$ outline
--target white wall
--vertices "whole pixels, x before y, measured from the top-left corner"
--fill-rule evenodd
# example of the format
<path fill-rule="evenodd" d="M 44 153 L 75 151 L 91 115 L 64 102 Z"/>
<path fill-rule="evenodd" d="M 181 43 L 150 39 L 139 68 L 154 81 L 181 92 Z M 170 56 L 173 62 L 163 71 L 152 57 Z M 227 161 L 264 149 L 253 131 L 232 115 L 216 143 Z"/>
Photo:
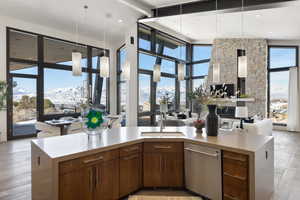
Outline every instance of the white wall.
<path fill-rule="evenodd" d="M 0 16 L 0 80 L 6 80 L 6 27 L 10 27 L 28 31 L 45 35 L 67 40 L 72 41 L 76 41 L 75 34 L 73 33 L 69 33 L 47 27 L 46 25 L 42 25 L 34 24 L 16 19 L 3 16 Z M 121 45 L 121 42 L 115 41 L 115 44 L 107 44 L 106 46 L 110 51 L 111 59 L 111 63 L 110 95 L 110 107 L 112 113 L 116 113 L 116 75 L 115 71 L 116 65 L 116 52 L 117 46 Z M 0 141 L 6 141 L 7 139 L 6 129 L 7 120 L 6 116 L 6 112 L 0 112 L 0 130 L 2 133 L 0 137 Z M 104 42 L 96 39 L 83 36 L 79 36 L 79 43 L 91 45 L 97 47 L 103 47 Z"/>
<path fill-rule="evenodd" d="M 126 82 L 126 95 L 127 93 L 126 100 L 126 126 L 137 126 L 138 98 L 138 73 L 137 52 L 137 26 L 136 24 L 131 27 L 129 32 L 125 35 L 126 57 L 130 64 L 130 80 Z M 130 44 L 130 38 L 133 37 L 134 39 L 134 44 Z"/>

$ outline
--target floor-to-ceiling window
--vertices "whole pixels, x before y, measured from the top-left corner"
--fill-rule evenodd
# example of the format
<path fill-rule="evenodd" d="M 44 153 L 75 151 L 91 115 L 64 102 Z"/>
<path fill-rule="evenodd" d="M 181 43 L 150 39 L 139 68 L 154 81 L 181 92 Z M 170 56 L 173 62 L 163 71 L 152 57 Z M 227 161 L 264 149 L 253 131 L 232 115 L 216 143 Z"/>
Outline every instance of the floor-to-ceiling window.
<path fill-rule="evenodd" d="M 126 84 L 123 73 L 121 72 L 124 72 L 124 66 L 126 59 L 126 49 L 124 44 L 123 46 L 118 49 L 117 52 L 117 79 L 118 83 L 117 88 L 118 93 L 117 94 L 117 105 L 118 113 L 125 113 L 126 109 Z"/>
<path fill-rule="evenodd" d="M 7 56 L 8 60 L 7 73 L 10 94 L 8 98 L 8 133 L 9 139 L 36 135 L 35 124 L 35 120 L 43 120 L 57 118 L 64 116 L 80 116 L 80 106 L 87 97 L 91 103 L 108 111 L 108 95 L 107 81 L 99 76 L 100 70 L 100 58 L 104 53 L 109 54 L 108 50 L 100 49 L 86 45 L 78 44 L 46 36 L 15 29 L 7 28 L 7 47 L 8 51 Z M 72 51 L 77 50 L 82 53 L 82 76 L 72 76 Z"/>
<path fill-rule="evenodd" d="M 193 45 L 192 56 L 192 65 L 191 76 L 193 89 L 197 88 L 198 87 L 202 84 L 203 84 L 204 80 L 205 77 L 208 76 L 209 65 L 211 56 L 212 46 L 210 45 L 204 45 L 200 44 L 202 45 Z"/>
<path fill-rule="evenodd" d="M 269 90 L 268 106 L 269 116 L 272 120 L 274 124 L 282 125 L 286 125 L 288 118 L 288 99 L 289 93 L 288 95 L 289 85 L 289 69 L 292 67 L 298 67 L 298 46 L 269 46 L 268 72 L 268 92 Z"/>
<path fill-rule="evenodd" d="M 178 112 L 183 111 L 186 107 L 186 82 L 188 79 L 181 81 L 177 79 L 178 63 L 186 63 L 186 50 L 187 43 L 183 41 L 163 33 L 150 27 L 139 24 L 139 50 L 138 54 L 139 66 L 139 74 L 138 79 L 139 89 L 138 104 L 139 102 L 138 117 L 138 123 L 140 126 L 145 125 L 156 125 L 156 116 L 159 112 L 159 100 L 164 96 L 168 95 L 169 99 L 169 112 Z M 161 66 L 161 77 L 159 82 L 153 82 L 153 71 L 155 63 Z"/>

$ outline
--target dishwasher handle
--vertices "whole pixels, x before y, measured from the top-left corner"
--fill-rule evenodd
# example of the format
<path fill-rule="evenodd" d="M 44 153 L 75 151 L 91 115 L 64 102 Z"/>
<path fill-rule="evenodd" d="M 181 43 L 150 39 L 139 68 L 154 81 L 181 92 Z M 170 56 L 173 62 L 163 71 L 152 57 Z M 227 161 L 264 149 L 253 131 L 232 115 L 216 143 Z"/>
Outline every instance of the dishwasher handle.
<path fill-rule="evenodd" d="M 209 153 L 201 151 L 190 149 L 192 148 L 184 148 L 184 150 L 192 152 L 201 154 L 212 157 L 218 157 L 219 155 L 219 153 L 218 152 L 214 153 Z"/>

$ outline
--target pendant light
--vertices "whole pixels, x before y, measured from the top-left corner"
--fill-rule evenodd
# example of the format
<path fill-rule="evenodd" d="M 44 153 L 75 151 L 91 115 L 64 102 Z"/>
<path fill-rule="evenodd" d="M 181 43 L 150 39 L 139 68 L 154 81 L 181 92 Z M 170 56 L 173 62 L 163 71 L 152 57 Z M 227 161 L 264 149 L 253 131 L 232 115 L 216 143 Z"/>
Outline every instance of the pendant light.
<path fill-rule="evenodd" d="M 180 62 L 179 64 L 178 62 L 178 79 L 179 81 L 183 81 L 185 78 L 184 70 L 185 66 L 184 63 Z"/>
<path fill-rule="evenodd" d="M 177 70 L 178 74 L 178 79 L 179 81 L 183 81 L 185 79 L 184 68 L 185 67 L 184 63 L 180 62 L 179 62 L 177 67 L 178 71 Z M 182 33 L 182 3 L 180 6 L 180 33 Z M 181 45 L 179 46 L 180 50 L 179 48 L 180 52 L 180 57 L 179 57 L 181 60 L 182 56 L 182 47 Z"/>
<path fill-rule="evenodd" d="M 130 63 L 127 59 L 123 65 L 122 76 L 123 80 L 127 81 L 130 80 Z"/>
<path fill-rule="evenodd" d="M 220 81 L 220 65 L 218 61 L 218 49 L 217 45 L 218 29 L 218 13 L 217 15 L 218 7 L 218 0 L 216 0 L 216 31 L 215 48 L 215 62 L 213 64 L 213 83 L 219 83 Z"/>
<path fill-rule="evenodd" d="M 106 49 L 105 51 L 106 47 L 106 23 L 105 21 L 104 32 L 104 51 L 103 56 L 100 57 L 100 76 L 104 78 L 108 78 L 109 76 L 109 69 L 110 71 L 109 62 L 109 58 L 106 54 Z M 108 13 L 106 16 L 107 21 L 110 17 L 110 16 Z"/>
<path fill-rule="evenodd" d="M 161 65 L 160 64 L 156 64 L 154 65 L 153 76 L 153 81 L 155 82 L 159 82 L 161 77 Z"/>
<path fill-rule="evenodd" d="M 153 72 L 153 81 L 155 82 L 159 82 L 161 77 L 161 63 L 158 63 L 154 65 Z M 158 7 L 156 13 L 158 14 Z"/>
<path fill-rule="evenodd" d="M 81 76 L 82 74 L 82 68 L 81 64 L 82 56 L 81 52 L 75 49 L 72 53 L 72 72 L 73 76 Z M 78 26 L 78 22 L 76 22 L 75 32 L 76 42 L 77 48 L 80 48 L 78 40 L 79 42 Z M 86 11 L 88 7 L 86 4 L 84 7 L 85 11 L 85 15 L 86 15 Z"/>
<path fill-rule="evenodd" d="M 242 0 L 242 4 L 241 21 L 241 30 L 242 40 L 243 52 L 244 50 L 243 55 L 238 57 L 238 77 L 241 78 L 246 78 L 247 76 L 247 58 L 245 50 L 244 41 L 243 42 L 244 34 L 244 0 Z"/>

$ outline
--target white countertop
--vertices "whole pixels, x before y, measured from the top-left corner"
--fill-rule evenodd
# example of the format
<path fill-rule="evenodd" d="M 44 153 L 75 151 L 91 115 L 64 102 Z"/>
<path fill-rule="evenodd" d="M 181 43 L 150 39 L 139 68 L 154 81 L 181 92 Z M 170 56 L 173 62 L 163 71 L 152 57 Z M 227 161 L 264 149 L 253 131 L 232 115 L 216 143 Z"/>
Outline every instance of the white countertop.
<path fill-rule="evenodd" d="M 107 150 L 145 141 L 180 141 L 197 143 L 226 150 L 231 150 L 243 153 L 254 153 L 266 143 L 273 139 L 273 136 L 268 136 L 249 134 L 246 133 L 220 132 L 217 137 L 209 137 L 204 134 L 196 134 L 194 127 L 168 127 L 163 130 L 166 131 L 179 131 L 184 133 L 184 136 L 141 136 L 141 132 L 146 131 L 159 131 L 159 127 L 122 127 L 120 128 L 113 128 L 102 133 L 101 136 L 96 136 L 88 137 L 87 133 L 82 133 L 67 135 L 32 140 L 32 144 L 37 146 L 51 158 L 53 159 L 57 159 L 73 155 L 79 155 L 83 153 Z"/>

